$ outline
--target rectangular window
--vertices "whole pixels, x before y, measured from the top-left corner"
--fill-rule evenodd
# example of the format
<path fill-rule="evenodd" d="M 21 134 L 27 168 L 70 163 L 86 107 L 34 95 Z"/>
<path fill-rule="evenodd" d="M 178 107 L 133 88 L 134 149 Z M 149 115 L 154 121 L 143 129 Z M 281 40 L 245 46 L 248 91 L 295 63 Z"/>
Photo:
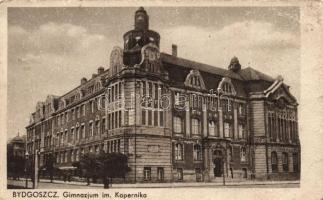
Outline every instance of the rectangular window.
<path fill-rule="evenodd" d="M 158 126 L 158 112 L 160 111 L 154 111 L 154 126 Z"/>
<path fill-rule="evenodd" d="M 164 115 L 163 111 L 160 111 L 160 126 L 164 126 Z"/>
<path fill-rule="evenodd" d="M 82 138 L 85 138 L 85 126 L 83 125 L 81 125 L 81 132 Z"/>
<path fill-rule="evenodd" d="M 96 122 L 96 127 L 95 134 L 99 134 L 100 132 L 100 122 L 98 119 Z"/>
<path fill-rule="evenodd" d="M 148 125 L 152 125 L 152 111 L 150 110 L 148 110 Z"/>
<path fill-rule="evenodd" d="M 178 117 L 174 117 L 173 121 L 174 120 L 173 124 L 174 122 L 174 132 L 177 133 L 181 133 L 183 132 L 182 127 L 183 121 L 182 123 L 182 118 Z"/>
<path fill-rule="evenodd" d="M 81 106 L 81 115 L 84 116 L 85 116 L 85 107 L 83 103 Z"/>
<path fill-rule="evenodd" d="M 92 99 L 89 103 L 89 108 L 91 113 L 95 112 L 94 111 L 94 103 Z"/>
<path fill-rule="evenodd" d="M 240 103 L 239 106 L 239 115 L 245 115 L 245 112 L 244 105 Z"/>
<path fill-rule="evenodd" d="M 146 181 L 150 181 L 151 179 L 151 168 L 149 167 L 144 167 L 144 180 Z"/>
<path fill-rule="evenodd" d="M 231 128 L 231 124 L 226 122 L 224 124 L 224 137 L 228 138 L 229 137 L 230 137 Z"/>
<path fill-rule="evenodd" d="M 174 97 L 174 103 L 175 105 L 179 105 L 179 93 L 177 92 L 175 92 Z"/>
<path fill-rule="evenodd" d="M 75 137 L 75 141 L 79 140 L 79 127 L 76 127 Z"/>
<path fill-rule="evenodd" d="M 297 153 L 293 153 L 293 172 L 299 172 L 299 161 L 298 154 Z"/>
<path fill-rule="evenodd" d="M 146 96 L 146 82 L 141 83 L 143 84 L 143 87 L 142 90 L 143 88 L 142 92 L 143 96 Z"/>
<path fill-rule="evenodd" d="M 111 121 L 112 121 L 111 125 L 111 129 L 114 129 L 114 122 L 115 118 L 114 113 L 112 113 L 112 117 Z"/>
<path fill-rule="evenodd" d="M 75 118 L 75 110 L 73 109 L 71 109 L 71 119 L 74 120 Z"/>
<path fill-rule="evenodd" d="M 111 128 L 111 114 L 108 114 L 108 130 L 112 129 Z"/>
<path fill-rule="evenodd" d="M 192 119 L 192 134 L 196 134 L 194 135 L 200 134 L 200 120 L 198 119 Z"/>
<path fill-rule="evenodd" d="M 282 155 L 282 160 L 283 170 L 284 172 L 288 172 L 289 171 L 288 167 L 289 169 L 288 160 L 288 153 L 284 152 Z"/>
<path fill-rule="evenodd" d="M 106 129 L 106 122 L 105 118 L 102 118 L 101 128 L 102 126 L 101 130 L 101 134 L 102 132 L 103 134 Z"/>
<path fill-rule="evenodd" d="M 243 124 L 239 124 L 238 131 L 238 137 L 241 139 L 245 138 L 244 137 L 244 125 Z"/>
<path fill-rule="evenodd" d="M 164 179 L 164 168 L 162 167 L 158 167 L 157 170 L 157 180 L 159 181 L 163 181 Z"/>
<path fill-rule="evenodd" d="M 89 122 L 89 136 L 92 137 L 93 135 L 93 122 Z"/>
<path fill-rule="evenodd" d="M 178 168 L 177 171 L 177 179 L 178 181 L 182 181 L 183 179 L 183 169 L 182 168 Z"/>
<path fill-rule="evenodd" d="M 119 120 L 118 121 L 119 125 L 117 126 L 121 127 L 122 123 L 122 118 L 121 111 L 119 111 Z"/>

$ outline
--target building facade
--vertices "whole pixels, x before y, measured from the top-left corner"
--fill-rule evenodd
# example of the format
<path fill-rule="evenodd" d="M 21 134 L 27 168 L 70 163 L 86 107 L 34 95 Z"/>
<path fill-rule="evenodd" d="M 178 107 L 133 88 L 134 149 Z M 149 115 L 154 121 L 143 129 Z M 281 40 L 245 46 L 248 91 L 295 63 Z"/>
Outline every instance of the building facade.
<path fill-rule="evenodd" d="M 121 152 L 128 156 L 128 162 L 131 169 L 126 178 L 127 182 L 217 181 L 223 178 L 232 179 L 299 179 L 300 171 L 300 148 L 297 119 L 297 101 L 290 92 L 282 77 L 273 78 L 252 68 L 242 68 L 237 57 L 232 58 L 227 69 L 219 68 L 177 57 L 177 48 L 174 44 L 172 54 L 160 53 L 159 48 L 160 37 L 158 33 L 149 29 L 149 16 L 142 7 L 135 12 L 135 27 L 123 35 L 124 48 L 116 47 L 111 51 L 109 69 L 100 68 L 90 79 L 82 78 L 80 85 L 62 96 L 49 95 L 45 101 L 37 103 L 35 112 L 31 114 L 30 123 L 27 127 L 27 149 L 30 154 L 37 154 L 41 166 L 48 154 L 55 154 L 56 164 L 62 169 L 69 169 L 74 161 L 78 161 L 81 155 L 87 152 Z"/>

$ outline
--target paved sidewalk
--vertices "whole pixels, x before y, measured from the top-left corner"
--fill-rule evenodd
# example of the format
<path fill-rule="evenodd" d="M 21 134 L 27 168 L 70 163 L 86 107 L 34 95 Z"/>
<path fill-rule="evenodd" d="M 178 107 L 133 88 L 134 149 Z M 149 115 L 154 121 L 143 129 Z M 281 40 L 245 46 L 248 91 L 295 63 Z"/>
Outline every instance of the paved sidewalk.
<path fill-rule="evenodd" d="M 186 182 L 164 183 L 137 183 L 133 184 L 125 183 L 113 183 L 111 188 L 166 188 L 189 187 L 206 187 L 223 186 L 223 183 L 219 181 L 215 182 Z M 226 182 L 226 186 L 235 186 L 239 187 L 240 186 L 245 187 L 252 186 L 273 185 L 271 186 L 280 185 L 292 185 L 297 186 L 301 182 L 297 181 L 253 181 L 249 180 L 241 181 L 235 181 L 229 180 Z M 41 185 L 42 183 L 47 184 L 52 184 L 53 188 L 55 187 L 55 184 L 63 185 L 80 186 L 81 188 L 86 187 L 90 188 L 93 187 L 99 188 L 103 188 L 103 184 L 98 184 L 92 183 L 88 186 L 85 182 L 76 182 L 74 181 L 70 182 L 66 182 L 59 180 L 54 180 L 53 183 L 50 183 L 50 180 L 46 179 L 41 179 L 39 184 Z M 8 184 L 23 186 L 24 181 L 23 179 L 19 181 L 8 180 Z M 29 186 L 32 186 L 31 182 L 29 179 Z"/>

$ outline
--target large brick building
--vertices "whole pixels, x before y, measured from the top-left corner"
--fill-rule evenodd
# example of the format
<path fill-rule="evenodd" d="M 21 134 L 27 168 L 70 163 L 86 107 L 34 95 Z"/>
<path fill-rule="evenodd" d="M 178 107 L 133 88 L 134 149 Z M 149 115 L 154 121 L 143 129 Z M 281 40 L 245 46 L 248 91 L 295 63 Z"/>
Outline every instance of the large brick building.
<path fill-rule="evenodd" d="M 62 96 L 49 95 L 44 102 L 38 102 L 27 129 L 27 149 L 31 155 L 38 151 L 41 166 L 48 154 L 53 153 L 56 157 L 57 165 L 64 169 L 69 169 L 72 162 L 79 160 L 81 154 L 88 152 L 121 152 L 127 155 L 131 170 L 127 176 L 127 182 L 190 181 L 215 181 L 224 175 L 228 179 L 236 178 L 277 179 L 299 179 L 300 167 L 300 149 L 297 120 L 297 100 L 289 93 L 289 86 L 283 83 L 282 77 L 273 78 L 249 67 L 241 68 L 238 58 L 233 57 L 227 69 L 219 68 L 177 57 L 177 48 L 174 44 L 172 55 L 159 52 L 160 37 L 158 33 L 149 29 L 149 17 L 144 9 L 140 8 L 135 13 L 135 28 L 124 34 L 124 48 L 116 47 L 112 50 L 108 70 L 100 67 L 91 79 L 82 78 L 80 85 Z"/>

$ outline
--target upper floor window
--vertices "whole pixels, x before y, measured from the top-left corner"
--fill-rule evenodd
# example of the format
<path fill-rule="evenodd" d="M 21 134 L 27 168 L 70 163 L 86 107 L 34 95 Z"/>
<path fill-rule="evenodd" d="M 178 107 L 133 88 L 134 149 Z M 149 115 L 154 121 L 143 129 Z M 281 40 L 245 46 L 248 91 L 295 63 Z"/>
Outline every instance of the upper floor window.
<path fill-rule="evenodd" d="M 183 122 L 181 117 L 177 117 L 177 116 L 173 118 L 174 122 L 174 132 L 177 133 L 183 133 L 183 128 L 182 130 L 183 126 Z"/>
<path fill-rule="evenodd" d="M 224 92 L 228 93 L 232 93 L 232 88 L 230 84 L 228 83 L 224 83 L 222 88 Z"/>
<path fill-rule="evenodd" d="M 83 125 L 81 125 L 81 134 L 82 138 L 85 138 L 85 126 Z"/>
<path fill-rule="evenodd" d="M 94 101 L 92 99 L 89 103 L 89 105 L 91 113 L 95 112 L 94 111 Z"/>
<path fill-rule="evenodd" d="M 278 172 L 278 164 L 277 153 L 276 152 L 272 152 L 271 154 L 271 158 L 272 172 Z"/>
<path fill-rule="evenodd" d="M 245 115 L 245 109 L 244 105 L 240 103 L 238 109 L 239 115 Z"/>
<path fill-rule="evenodd" d="M 176 144 L 175 145 L 175 160 L 183 160 L 183 149 L 182 144 L 178 143 Z"/>
<path fill-rule="evenodd" d="M 95 123 L 96 128 L 95 126 L 96 129 L 95 133 L 98 134 L 99 134 L 100 130 L 100 122 L 98 119 Z"/>
<path fill-rule="evenodd" d="M 80 108 L 78 107 L 76 107 L 76 110 L 77 118 L 81 117 L 80 116 Z"/>
<path fill-rule="evenodd" d="M 81 115 L 84 116 L 85 116 L 85 107 L 83 103 L 81 106 Z"/>
<path fill-rule="evenodd" d="M 238 129 L 238 137 L 241 139 L 245 138 L 245 133 L 244 135 L 245 131 L 245 125 L 243 124 L 239 124 Z"/>
<path fill-rule="evenodd" d="M 200 134 L 200 120 L 198 119 L 193 118 L 192 121 L 192 134 L 196 134 L 194 135 Z"/>
<path fill-rule="evenodd" d="M 226 122 L 224 124 L 224 137 L 226 137 L 227 138 L 228 136 L 229 138 L 232 132 L 232 128 L 230 123 Z"/>
<path fill-rule="evenodd" d="M 224 99 L 223 101 L 222 99 L 222 103 L 224 111 L 229 112 L 233 111 L 232 110 L 232 101 L 228 99 Z"/>
<path fill-rule="evenodd" d="M 209 123 L 209 134 L 210 136 L 214 136 L 218 137 L 219 136 L 218 133 L 218 128 L 216 123 L 214 122 L 216 121 L 210 120 Z"/>
<path fill-rule="evenodd" d="M 203 160 L 202 159 L 202 150 L 200 145 L 199 144 L 195 144 L 194 147 L 194 153 L 193 151 L 194 160 L 199 161 Z"/>
<path fill-rule="evenodd" d="M 93 122 L 90 122 L 89 125 L 89 131 L 90 137 L 93 136 Z"/>

